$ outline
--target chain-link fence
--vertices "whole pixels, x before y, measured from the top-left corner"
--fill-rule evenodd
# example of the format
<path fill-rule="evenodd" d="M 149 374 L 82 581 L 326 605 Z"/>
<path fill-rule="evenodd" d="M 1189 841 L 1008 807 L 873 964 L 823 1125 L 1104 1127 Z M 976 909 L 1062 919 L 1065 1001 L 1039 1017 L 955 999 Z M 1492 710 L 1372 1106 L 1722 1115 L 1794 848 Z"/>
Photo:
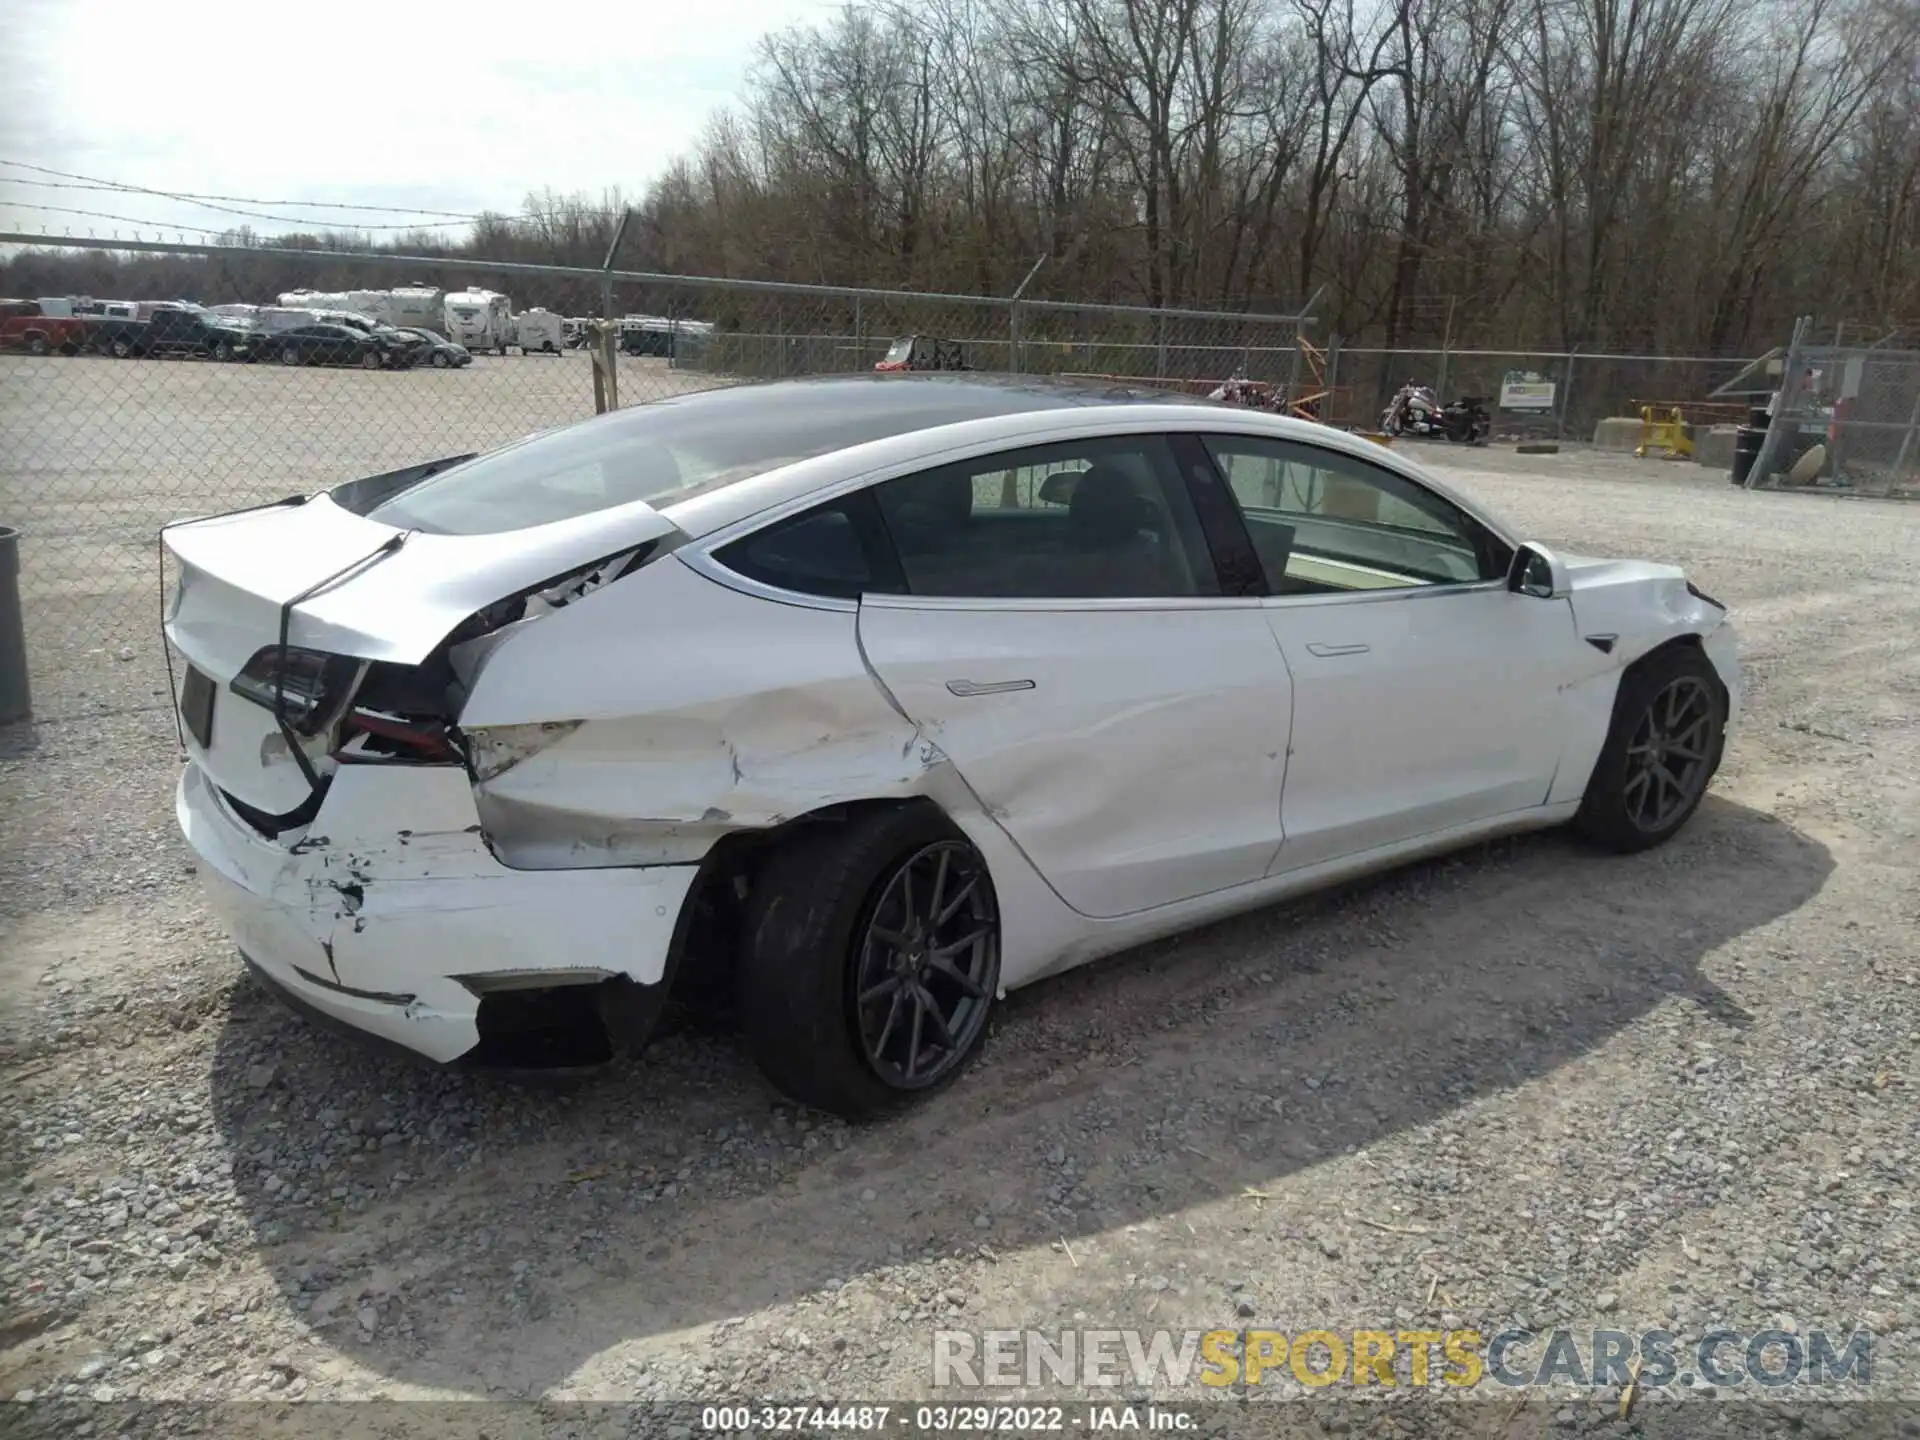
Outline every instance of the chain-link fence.
<path fill-rule="evenodd" d="M 1432 386 L 1445 403 L 1461 396 L 1478 398 L 1495 414 L 1495 437 L 1543 435 L 1574 441 L 1590 441 L 1602 419 L 1635 415 L 1642 406 L 1693 407 L 1749 366 L 1749 359 L 1478 349 L 1390 349 L 1333 343 L 1327 346 L 1332 395 L 1326 418 L 1335 423 L 1367 427 L 1378 425 L 1396 389 L 1409 382 Z"/>
<path fill-rule="evenodd" d="M 1751 485 L 1836 483 L 1879 490 L 1909 486 L 1920 480 L 1920 351 L 1807 345 L 1798 340 L 1790 347 L 1770 426 L 1747 483 Z"/>
<path fill-rule="evenodd" d="M 167 520 L 243 507 L 440 457 L 490 448 L 595 413 L 591 317 L 611 315 L 617 327 L 617 395 L 622 406 L 756 378 L 873 370 L 900 337 L 926 336 L 974 370 L 1114 376 L 1201 391 L 1240 371 L 1285 383 L 1297 377 L 1301 319 L 770 284 L 421 257 L 406 287 L 351 289 L 352 256 L 326 256 L 327 293 L 300 288 L 299 251 L 149 244 L 141 251 L 167 259 L 164 299 L 133 294 L 0 303 L 0 523 L 22 531 L 22 584 L 37 713 L 43 720 L 138 702 L 123 680 L 158 656 L 162 572 L 156 534 Z M 405 257 L 363 257 L 370 287 Z"/>

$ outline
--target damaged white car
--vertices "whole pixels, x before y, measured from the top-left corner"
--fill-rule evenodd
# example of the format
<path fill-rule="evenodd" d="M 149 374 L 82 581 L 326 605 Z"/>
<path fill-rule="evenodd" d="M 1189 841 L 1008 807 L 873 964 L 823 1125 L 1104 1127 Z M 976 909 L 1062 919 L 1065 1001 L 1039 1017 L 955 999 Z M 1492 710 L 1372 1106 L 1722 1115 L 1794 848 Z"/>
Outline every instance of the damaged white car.
<path fill-rule="evenodd" d="M 167 528 L 177 572 L 166 633 L 186 663 L 178 701 L 188 754 L 177 810 L 217 909 L 254 972 L 302 1009 L 440 1060 L 575 1066 L 638 1047 L 676 984 L 726 985 L 765 1074 L 798 1100 L 856 1116 L 946 1083 L 979 1048 L 993 1004 L 1007 989 L 1147 940 L 1423 854 L 1567 820 L 1618 851 L 1665 841 L 1700 803 L 1740 704 L 1735 641 L 1723 609 L 1668 565 L 1565 557 L 1517 538 L 1398 454 L 1334 430 L 1238 408 L 965 374 L 778 381 L 687 395 L 585 421 L 493 452 L 352 482 L 298 501 Z"/>

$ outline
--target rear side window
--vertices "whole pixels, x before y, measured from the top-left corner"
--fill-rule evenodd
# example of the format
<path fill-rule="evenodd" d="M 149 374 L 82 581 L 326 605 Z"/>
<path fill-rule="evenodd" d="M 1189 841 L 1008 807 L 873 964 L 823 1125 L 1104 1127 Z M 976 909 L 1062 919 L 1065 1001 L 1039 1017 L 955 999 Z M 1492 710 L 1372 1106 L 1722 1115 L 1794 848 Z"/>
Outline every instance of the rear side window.
<path fill-rule="evenodd" d="M 1034 599 L 1164 598 L 1220 595 L 1219 580 L 1194 507 L 1166 440 L 1156 435 L 1079 440 L 988 456 L 885 482 L 876 487 L 877 499 L 912 594 L 938 597 Z"/>
<path fill-rule="evenodd" d="M 880 526 L 871 491 L 862 490 L 760 530 L 713 552 L 716 561 L 734 572 L 759 583 L 801 594 L 852 600 L 869 593 L 897 593 L 901 588 L 897 564 Z"/>

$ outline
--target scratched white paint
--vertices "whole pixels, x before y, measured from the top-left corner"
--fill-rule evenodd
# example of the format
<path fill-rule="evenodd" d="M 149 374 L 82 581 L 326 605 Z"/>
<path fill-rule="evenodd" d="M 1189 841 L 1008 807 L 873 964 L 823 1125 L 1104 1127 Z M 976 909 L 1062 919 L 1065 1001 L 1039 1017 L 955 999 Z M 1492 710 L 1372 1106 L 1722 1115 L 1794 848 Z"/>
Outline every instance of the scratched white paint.
<path fill-rule="evenodd" d="M 197 763 L 188 764 L 179 783 L 176 816 L 199 857 L 210 901 L 240 949 L 281 984 L 325 1012 L 442 1061 L 456 1058 L 476 1043 L 477 997 L 452 977 L 508 971 L 563 970 L 629 976 L 642 985 L 658 983 L 682 904 L 696 873 L 692 866 L 526 873 L 503 866 L 486 848 L 464 772 L 452 767 L 342 766 L 314 822 L 296 837 L 269 841 L 232 816 Z M 414 996 L 410 1005 L 350 995 Z"/>

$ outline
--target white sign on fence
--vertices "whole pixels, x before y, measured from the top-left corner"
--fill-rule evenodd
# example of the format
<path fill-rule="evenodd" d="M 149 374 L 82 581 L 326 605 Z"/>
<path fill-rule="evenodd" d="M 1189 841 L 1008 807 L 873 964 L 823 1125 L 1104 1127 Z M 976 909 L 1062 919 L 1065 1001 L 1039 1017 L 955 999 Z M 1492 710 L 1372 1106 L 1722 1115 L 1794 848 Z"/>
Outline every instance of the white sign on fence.
<path fill-rule="evenodd" d="M 1551 411 L 1555 406 L 1556 383 L 1552 381 L 1523 381 L 1507 380 L 1501 386 L 1499 405 L 1504 410 Z"/>

